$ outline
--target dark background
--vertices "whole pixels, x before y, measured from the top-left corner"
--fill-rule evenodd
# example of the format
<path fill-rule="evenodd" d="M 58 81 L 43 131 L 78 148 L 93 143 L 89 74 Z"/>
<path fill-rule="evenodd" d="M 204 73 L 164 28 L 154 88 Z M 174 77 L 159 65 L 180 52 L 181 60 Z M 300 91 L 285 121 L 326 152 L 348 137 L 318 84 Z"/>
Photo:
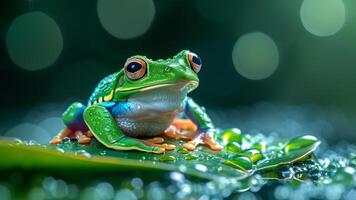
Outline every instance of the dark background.
<path fill-rule="evenodd" d="M 129 39 L 120 39 L 108 33 L 102 26 L 98 17 L 97 1 L 43 0 L 7 0 L 0 2 L 0 121 L 0 135 L 23 137 L 13 132 L 20 131 L 46 129 L 49 136 L 54 134 L 61 126 L 59 119 L 60 113 L 70 102 L 79 100 L 85 102 L 100 79 L 113 72 L 121 69 L 127 57 L 138 54 L 154 59 L 171 57 L 183 49 L 188 49 L 198 54 L 203 59 L 203 67 L 200 75 L 201 85 L 190 95 L 207 108 L 218 126 L 237 126 L 247 133 L 255 129 L 268 134 L 276 132 L 288 135 L 311 131 L 331 139 L 345 140 L 352 142 L 356 140 L 354 122 L 356 114 L 356 96 L 355 92 L 356 74 L 356 39 L 355 16 L 356 1 L 344 0 L 345 12 L 345 22 L 342 28 L 333 35 L 322 37 L 310 33 L 303 26 L 300 15 L 301 0 L 292 1 L 278 0 L 273 1 L 259 0 L 224 0 L 220 1 L 186 0 L 154 1 L 155 15 L 150 28 L 140 36 Z M 63 48 L 55 63 L 41 70 L 31 71 L 17 66 L 10 57 L 6 45 L 7 34 L 12 23 L 19 15 L 35 11 L 41 11 L 53 19 L 59 27 L 63 40 Z M 232 50 L 237 40 L 242 36 L 252 32 L 262 32 L 269 36 L 276 44 L 279 52 L 279 65 L 275 72 L 267 78 L 260 80 L 253 80 L 243 77 L 235 70 L 232 60 Z M 27 123 L 24 127 L 13 129 L 20 124 Z M 141 11 L 132 9 L 132 16 Z"/>

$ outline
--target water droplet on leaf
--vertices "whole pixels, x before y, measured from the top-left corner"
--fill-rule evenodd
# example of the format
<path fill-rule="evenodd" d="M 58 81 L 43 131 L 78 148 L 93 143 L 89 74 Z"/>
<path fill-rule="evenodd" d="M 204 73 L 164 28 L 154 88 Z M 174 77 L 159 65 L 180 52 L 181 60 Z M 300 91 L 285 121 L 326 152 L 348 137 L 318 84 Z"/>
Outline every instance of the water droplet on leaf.
<path fill-rule="evenodd" d="M 164 156 L 160 157 L 160 161 L 173 161 L 177 159 L 173 156 L 171 155 L 170 155 L 162 155 Z"/>
<path fill-rule="evenodd" d="M 190 152 L 189 151 L 183 148 L 181 149 L 180 150 L 179 148 L 178 153 L 182 154 L 186 154 Z"/>
<path fill-rule="evenodd" d="M 263 155 L 259 150 L 255 149 L 250 149 L 246 150 L 240 153 L 240 154 L 248 157 L 253 161 L 251 162 L 255 163 L 263 158 Z"/>
<path fill-rule="evenodd" d="M 236 166 L 240 168 L 245 170 L 249 170 L 252 169 L 252 163 L 251 159 L 245 156 L 235 156 L 228 161 L 230 161 Z"/>
<path fill-rule="evenodd" d="M 310 147 L 314 145 L 318 145 L 319 141 L 316 137 L 309 135 L 305 135 L 303 136 L 297 137 L 292 139 L 285 145 L 284 150 L 287 154 L 291 152 L 305 148 L 306 148 Z"/>
<path fill-rule="evenodd" d="M 241 144 L 241 132 L 240 130 L 236 128 L 231 128 L 233 129 L 227 129 L 223 132 L 221 137 L 223 141 L 224 144 L 226 144 L 230 142 L 236 142 Z"/>
<path fill-rule="evenodd" d="M 241 147 L 239 143 L 237 142 L 229 142 L 229 144 L 228 142 L 224 148 L 224 150 L 228 153 L 236 154 L 237 153 L 241 151 Z"/>
<path fill-rule="evenodd" d="M 185 156 L 184 159 L 187 160 L 194 160 L 198 158 L 198 156 L 191 154 L 189 154 Z"/>

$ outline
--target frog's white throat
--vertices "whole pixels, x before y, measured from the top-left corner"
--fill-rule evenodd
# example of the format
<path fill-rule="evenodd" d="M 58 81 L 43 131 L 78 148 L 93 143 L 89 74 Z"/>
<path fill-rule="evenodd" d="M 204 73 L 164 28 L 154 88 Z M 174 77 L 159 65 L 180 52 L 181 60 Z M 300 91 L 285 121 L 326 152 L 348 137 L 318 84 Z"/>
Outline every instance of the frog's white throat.
<path fill-rule="evenodd" d="M 187 83 L 179 83 L 177 84 L 169 84 L 159 85 L 146 90 L 140 92 L 131 96 L 128 101 L 135 104 L 140 107 L 140 112 L 143 114 L 147 114 L 147 112 L 172 112 L 182 110 L 183 102 L 186 97 L 189 90 Z"/>
<path fill-rule="evenodd" d="M 117 119 L 118 125 L 124 132 L 127 135 L 135 137 L 144 136 L 152 136 L 161 134 L 168 128 L 172 121 L 183 108 L 183 103 L 190 89 L 188 84 L 178 83 L 176 84 L 168 84 L 151 87 L 151 89 L 147 89 L 131 96 L 128 100 L 130 107 L 130 111 Z"/>

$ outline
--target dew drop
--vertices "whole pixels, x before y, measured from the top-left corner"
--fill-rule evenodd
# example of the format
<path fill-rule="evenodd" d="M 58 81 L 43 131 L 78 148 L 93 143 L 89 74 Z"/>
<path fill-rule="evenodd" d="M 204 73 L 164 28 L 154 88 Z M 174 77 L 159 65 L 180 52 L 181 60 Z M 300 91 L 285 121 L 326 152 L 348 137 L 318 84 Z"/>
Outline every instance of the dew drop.
<path fill-rule="evenodd" d="M 287 154 L 296 150 L 312 147 L 312 146 L 317 145 L 320 143 L 318 139 L 316 137 L 309 135 L 305 135 L 303 136 L 297 137 L 292 139 L 288 142 L 284 148 L 284 150 Z"/>
<path fill-rule="evenodd" d="M 231 128 L 233 129 L 227 129 L 223 132 L 221 137 L 223 141 L 224 144 L 226 144 L 230 142 L 237 142 L 241 144 L 242 137 L 241 136 L 241 132 L 240 130 L 236 128 Z"/>
<path fill-rule="evenodd" d="M 189 154 L 185 156 L 184 159 L 187 160 L 194 160 L 198 158 L 198 156 L 191 154 Z"/>
<path fill-rule="evenodd" d="M 171 155 L 170 155 L 162 155 L 164 156 L 160 157 L 160 161 L 173 161 L 177 159 L 173 156 Z"/>
<path fill-rule="evenodd" d="M 229 144 L 228 142 L 224 148 L 225 152 L 235 154 L 241 151 L 241 147 L 239 143 L 237 142 L 229 142 Z"/>
<path fill-rule="evenodd" d="M 188 154 L 189 152 L 189 151 L 183 148 L 179 150 L 178 149 L 178 153 L 183 154 Z"/>
<path fill-rule="evenodd" d="M 230 161 L 235 165 L 243 169 L 248 170 L 252 169 L 252 163 L 251 159 L 245 156 L 236 156 L 230 159 Z"/>

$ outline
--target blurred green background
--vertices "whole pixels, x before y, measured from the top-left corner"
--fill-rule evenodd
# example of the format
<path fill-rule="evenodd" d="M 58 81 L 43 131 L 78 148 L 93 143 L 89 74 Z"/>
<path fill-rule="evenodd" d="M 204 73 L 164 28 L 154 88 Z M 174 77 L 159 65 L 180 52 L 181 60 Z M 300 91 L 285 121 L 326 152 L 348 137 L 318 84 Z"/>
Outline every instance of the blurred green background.
<path fill-rule="evenodd" d="M 277 0 L 222 0 L 218 1 L 198 0 L 177 0 L 163 1 L 141 0 L 97 0 L 81 1 L 59 0 L 8 0 L 2 2 L 0 8 L 0 76 L 1 98 L 0 131 L 2 135 L 21 137 L 27 139 L 36 139 L 42 142 L 47 140 L 61 128 L 60 114 L 70 102 L 79 100 L 85 102 L 100 79 L 113 72 L 121 69 L 127 57 L 138 54 L 154 59 L 171 57 L 184 48 L 196 53 L 202 58 L 203 68 L 199 75 L 201 82 L 200 87 L 190 95 L 207 108 L 218 126 L 236 126 L 247 132 L 254 128 L 267 134 L 281 131 L 286 136 L 304 132 L 312 132 L 332 139 L 356 141 L 354 120 L 356 116 L 356 95 L 355 91 L 356 77 L 356 29 L 354 23 L 356 19 L 356 2 L 352 0 L 297 0 L 293 1 Z M 34 136 L 25 132 L 35 132 Z"/>

